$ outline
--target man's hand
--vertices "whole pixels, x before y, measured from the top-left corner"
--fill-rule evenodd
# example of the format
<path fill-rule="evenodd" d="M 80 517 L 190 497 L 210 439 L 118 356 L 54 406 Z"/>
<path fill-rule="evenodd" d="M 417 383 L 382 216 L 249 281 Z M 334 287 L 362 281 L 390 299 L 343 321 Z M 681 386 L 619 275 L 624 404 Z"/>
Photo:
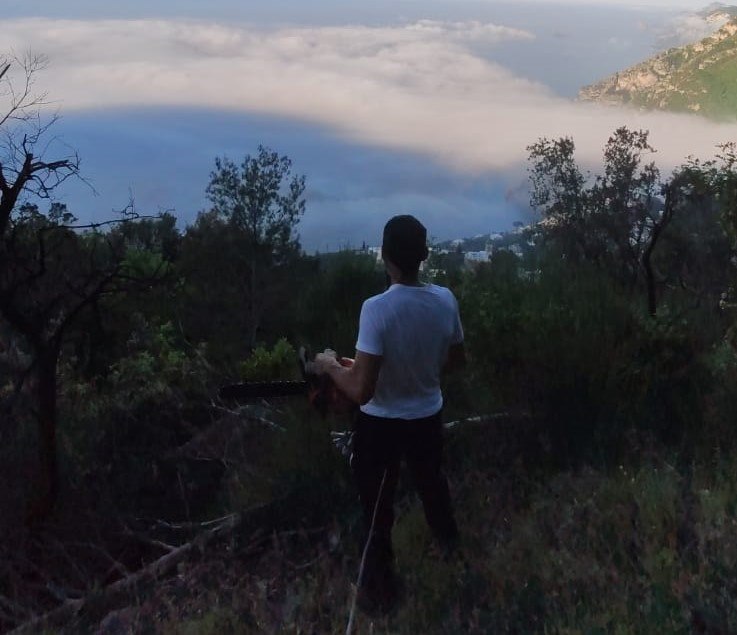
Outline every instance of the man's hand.
<path fill-rule="evenodd" d="M 357 350 L 355 359 L 343 357 L 338 358 L 336 353 L 329 348 L 322 353 L 317 354 L 309 366 L 309 371 L 319 375 L 327 374 L 335 383 L 338 389 L 343 393 L 353 402 L 359 404 L 365 404 L 371 399 L 374 393 L 382 360 L 382 356 L 372 355 Z"/>
<path fill-rule="evenodd" d="M 316 355 L 312 364 L 312 369 L 316 374 L 321 375 L 329 372 L 330 368 L 338 366 L 341 366 L 337 358 L 337 354 L 332 349 L 326 349 L 325 351 Z"/>

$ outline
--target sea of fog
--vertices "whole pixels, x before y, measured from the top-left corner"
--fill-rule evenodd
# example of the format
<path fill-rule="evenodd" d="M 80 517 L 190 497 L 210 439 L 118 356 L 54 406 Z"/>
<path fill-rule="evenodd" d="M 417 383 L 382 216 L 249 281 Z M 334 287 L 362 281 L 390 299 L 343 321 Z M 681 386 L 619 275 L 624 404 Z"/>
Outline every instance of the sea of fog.
<path fill-rule="evenodd" d="M 133 198 L 139 212 L 174 211 L 183 227 L 208 205 L 204 192 L 216 155 L 226 155 L 237 160 L 263 144 L 291 157 L 296 172 L 307 175 L 307 211 L 298 230 L 308 252 L 378 242 L 382 224 L 393 213 L 415 213 L 425 221 L 432 236 L 439 240 L 508 229 L 514 221 L 530 219 L 524 161 L 517 159 L 504 166 L 490 167 L 464 159 L 461 146 L 473 137 L 443 140 L 452 159 L 445 160 L 443 148 L 424 149 L 432 145 L 414 137 L 404 147 L 402 134 L 412 127 L 414 118 L 400 119 L 395 140 L 369 127 L 354 133 L 344 121 L 333 126 L 329 117 L 301 116 L 297 106 L 273 114 L 263 109 L 211 106 L 205 98 L 194 104 L 147 102 L 145 96 L 117 106 L 67 108 L 63 83 L 54 92 L 62 118 L 54 128 L 61 141 L 79 152 L 86 183 L 67 183 L 56 193 L 81 220 L 104 220 Z M 385 1 L 370 3 L 274 1 L 267 3 L 198 2 L 156 3 L 133 1 L 110 8 L 97 2 L 74 0 L 62 5 L 49 1 L 35 2 L 34 16 L 62 20 L 138 19 L 145 21 L 189 20 L 242 25 L 244 29 L 268 33 L 283 29 L 362 28 L 362 33 L 430 21 L 447 25 L 472 22 L 491 23 L 523 32 L 528 36 L 496 40 L 466 38 L 463 43 L 470 56 L 502 68 L 514 82 L 541 86 L 556 103 L 573 99 L 580 87 L 645 58 L 684 35 L 675 29 L 674 11 L 534 3 Z M 513 125 L 523 131 L 518 138 L 535 141 L 535 128 L 530 121 L 528 136 L 524 115 L 508 123 L 502 114 L 492 123 L 501 129 Z M 24 3 L 6 0 L 7 18 L 29 17 Z M 418 114 L 433 108 L 432 92 L 412 104 Z M 601 129 L 602 144 L 611 130 Z M 521 113 L 531 104 L 519 103 Z"/>

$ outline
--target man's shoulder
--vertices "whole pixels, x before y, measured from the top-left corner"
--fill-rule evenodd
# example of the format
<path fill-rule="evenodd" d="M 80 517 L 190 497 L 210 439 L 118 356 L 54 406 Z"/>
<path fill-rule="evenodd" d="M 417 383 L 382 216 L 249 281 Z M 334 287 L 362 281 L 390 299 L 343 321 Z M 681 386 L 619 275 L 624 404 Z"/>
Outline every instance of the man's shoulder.
<path fill-rule="evenodd" d="M 395 287 L 391 287 L 382 293 L 367 298 L 363 303 L 366 310 L 379 310 L 383 307 L 396 303 L 403 303 L 421 297 L 415 294 L 429 293 L 445 303 L 455 306 L 456 300 L 454 295 L 449 288 L 434 284 L 429 283 L 424 285 L 419 290 L 415 287 L 409 287 L 403 290 L 400 286 Z"/>
<path fill-rule="evenodd" d="M 386 291 L 366 298 L 363 302 L 364 306 L 371 306 L 376 304 L 380 304 L 384 300 L 387 295 Z"/>
<path fill-rule="evenodd" d="M 453 296 L 452 292 L 449 288 L 439 285 L 433 283 L 429 283 L 424 287 L 428 290 L 436 294 L 448 296 L 448 295 Z"/>
<path fill-rule="evenodd" d="M 434 294 L 448 302 L 455 303 L 456 299 L 454 294 L 449 288 L 442 286 L 434 284 L 428 284 L 427 287 L 428 291 Z"/>
<path fill-rule="evenodd" d="M 362 307 L 362 313 L 366 315 L 373 315 L 382 313 L 382 307 L 386 307 L 387 297 L 387 292 L 385 292 L 372 296 L 364 300 Z"/>

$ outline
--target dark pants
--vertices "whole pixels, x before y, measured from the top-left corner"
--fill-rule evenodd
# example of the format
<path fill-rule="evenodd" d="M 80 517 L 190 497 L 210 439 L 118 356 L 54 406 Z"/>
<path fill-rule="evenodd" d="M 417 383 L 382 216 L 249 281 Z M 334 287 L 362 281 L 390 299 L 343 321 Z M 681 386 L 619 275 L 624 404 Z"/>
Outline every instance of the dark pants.
<path fill-rule="evenodd" d="M 393 575 L 392 561 L 391 531 L 394 519 L 393 503 L 402 457 L 406 460 L 414 485 L 420 496 L 428 525 L 441 546 L 451 548 L 456 542 L 458 533 L 452 510 L 448 485 L 441 468 L 443 442 L 441 412 L 429 417 L 412 420 L 379 418 L 360 412 L 357 417 L 353 451 L 352 467 L 358 488 L 367 532 L 370 528 L 376 510 L 374 529 L 367 557 L 364 579 L 367 586 L 383 583 L 385 577 Z M 381 496 L 377 505 L 380 488 Z"/>

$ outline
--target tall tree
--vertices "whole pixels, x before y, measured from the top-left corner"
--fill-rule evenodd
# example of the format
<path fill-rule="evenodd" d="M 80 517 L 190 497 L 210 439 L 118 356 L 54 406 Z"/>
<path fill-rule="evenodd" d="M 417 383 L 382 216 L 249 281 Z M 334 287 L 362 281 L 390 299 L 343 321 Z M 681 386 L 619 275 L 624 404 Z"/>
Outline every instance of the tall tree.
<path fill-rule="evenodd" d="M 75 226 L 76 220 L 64 205 L 53 202 L 45 214 L 30 199 L 50 199 L 57 186 L 67 178 L 78 175 L 79 161 L 75 153 L 49 160 L 45 155 L 54 145 L 47 140 L 49 127 L 56 121 L 56 116 L 44 117 L 45 94 L 36 93 L 34 87 L 37 75 L 47 63 L 44 57 L 29 55 L 0 62 L 0 130 L 3 142 L 0 148 L 0 318 L 19 340 L 28 357 L 29 365 L 19 373 L 14 395 L 20 394 L 23 384 L 33 394 L 34 416 L 37 423 L 39 451 L 39 475 L 29 507 L 29 520 L 43 519 L 51 512 L 59 489 L 56 440 L 57 426 L 57 368 L 66 332 L 82 313 L 118 284 L 136 278 L 136 270 L 124 258 L 124 241 L 98 230 L 119 220 L 92 226 Z"/>
<path fill-rule="evenodd" d="M 54 117 L 44 123 L 38 111 L 46 104 L 46 95 L 35 91 L 34 85 L 37 75 L 46 65 L 46 59 L 40 56 L 28 55 L 22 58 L 8 58 L 0 61 L 0 97 L 1 101 L 0 125 L 3 135 L 2 153 L 0 157 L 0 315 L 15 332 L 21 335 L 32 352 L 32 368 L 22 374 L 24 379 L 35 369 L 40 456 L 43 476 L 39 485 L 37 508 L 41 516 L 50 509 L 57 491 L 55 442 L 56 402 L 56 363 L 60 348 L 60 339 L 56 335 L 75 311 L 62 311 L 58 302 L 52 301 L 47 311 L 40 311 L 34 320 L 26 309 L 34 306 L 33 290 L 42 284 L 49 267 L 48 255 L 64 247 L 49 236 L 49 222 L 42 219 L 35 208 L 26 206 L 16 209 L 22 196 L 33 194 L 47 199 L 55 187 L 65 179 L 78 173 L 79 162 L 76 155 L 50 161 L 35 152 Z"/>
<path fill-rule="evenodd" d="M 654 162 L 645 162 L 645 155 L 655 152 L 648 142 L 648 131 L 633 131 L 621 126 L 608 139 L 603 152 L 603 174 L 586 179 L 575 161 L 573 140 L 566 138 L 555 140 L 543 139 L 528 147 L 532 190 L 531 205 L 543 215 L 540 227 L 544 238 L 571 261 L 586 260 L 596 264 L 631 291 L 636 291 L 645 286 L 648 312 L 654 316 L 657 310 L 656 289 L 656 275 L 653 263 L 653 255 L 665 229 L 692 194 L 690 171 L 683 167 L 670 180 L 662 181 Z"/>
<path fill-rule="evenodd" d="M 649 144 L 647 131 L 633 131 L 621 126 L 609 138 L 604 148 L 604 173 L 596 179 L 591 198 L 593 223 L 600 235 L 609 259 L 608 265 L 618 278 L 630 287 L 634 287 L 640 274 L 643 252 L 651 243 L 652 234 L 665 220 L 661 212 L 663 203 L 657 198 L 660 193 L 660 173 L 653 162 L 643 163 L 644 156 L 656 152 Z"/>
<path fill-rule="evenodd" d="M 588 194 L 585 187 L 586 179 L 575 161 L 575 145 L 573 139 L 565 137 L 555 140 L 543 138 L 526 148 L 529 154 L 529 173 L 531 185 L 530 205 L 542 215 L 545 238 L 557 245 L 566 257 L 576 260 L 580 258 L 594 258 L 590 237 L 586 236 L 585 226 L 588 212 Z"/>
<path fill-rule="evenodd" d="M 694 197 L 700 201 L 702 210 L 710 217 L 709 233 L 701 231 L 699 252 L 711 267 L 702 277 L 708 279 L 710 290 L 714 293 L 714 282 L 720 290 L 722 308 L 730 307 L 734 309 L 737 305 L 736 296 L 737 285 L 734 278 L 737 249 L 737 144 L 730 142 L 721 145 L 715 159 L 706 161 L 692 160 L 685 168 L 690 176 L 691 188 Z M 720 220 L 719 231 L 714 226 L 714 217 Z M 707 269 L 703 266 L 698 269 Z"/>
<path fill-rule="evenodd" d="M 305 209 L 305 176 L 291 174 L 292 163 L 290 159 L 260 145 L 255 156 L 247 155 L 239 166 L 227 158 L 216 158 L 215 170 L 211 173 L 207 193 L 215 212 L 228 222 L 232 230 L 246 238 L 248 247 L 242 258 L 245 271 L 244 289 L 248 307 L 246 330 L 250 348 L 255 346 L 267 311 L 278 301 L 286 281 L 283 276 L 285 268 L 299 253 L 299 242 L 295 229 Z"/>

